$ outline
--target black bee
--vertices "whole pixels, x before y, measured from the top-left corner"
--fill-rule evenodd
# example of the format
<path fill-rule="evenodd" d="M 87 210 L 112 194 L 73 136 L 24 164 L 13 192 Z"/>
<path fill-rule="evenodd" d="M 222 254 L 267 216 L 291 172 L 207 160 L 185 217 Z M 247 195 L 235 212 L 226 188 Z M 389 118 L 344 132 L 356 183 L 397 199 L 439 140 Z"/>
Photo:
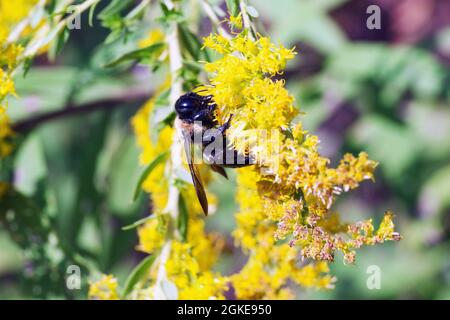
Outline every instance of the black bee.
<path fill-rule="evenodd" d="M 216 107 L 212 95 L 202 96 L 194 92 L 190 92 L 181 96 L 177 101 L 175 105 L 175 109 L 177 113 L 177 120 L 182 130 L 186 154 L 189 167 L 195 189 L 200 203 L 205 215 L 208 215 L 208 202 L 202 181 L 197 167 L 194 160 L 194 143 L 199 143 L 202 148 L 202 156 L 206 163 L 216 172 L 227 178 L 228 178 L 224 168 L 237 168 L 252 165 L 253 161 L 249 156 L 240 154 L 235 150 L 228 146 L 226 138 L 226 131 L 230 126 L 232 114 L 224 125 L 219 126 L 214 116 L 214 110 Z M 205 153 L 205 150 L 214 142 L 214 148 Z"/>

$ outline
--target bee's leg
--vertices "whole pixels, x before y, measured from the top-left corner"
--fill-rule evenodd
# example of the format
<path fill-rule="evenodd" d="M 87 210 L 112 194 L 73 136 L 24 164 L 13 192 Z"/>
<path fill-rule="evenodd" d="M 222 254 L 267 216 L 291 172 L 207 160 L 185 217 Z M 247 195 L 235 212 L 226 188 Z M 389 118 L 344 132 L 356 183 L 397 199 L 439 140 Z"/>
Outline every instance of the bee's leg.
<path fill-rule="evenodd" d="M 207 109 L 212 113 L 215 109 L 217 106 L 215 103 L 212 103 L 208 105 Z"/>
<path fill-rule="evenodd" d="M 199 112 L 193 117 L 193 121 L 200 121 L 205 122 L 202 124 L 208 126 L 214 123 L 214 118 L 213 120 L 212 114 L 208 109 L 204 109 Z"/>
<path fill-rule="evenodd" d="M 213 95 L 208 95 L 206 96 L 201 96 L 201 100 L 209 102 L 212 101 L 213 97 Z"/>
<path fill-rule="evenodd" d="M 230 126 L 232 117 L 233 117 L 233 114 L 230 114 L 229 118 L 223 125 L 218 127 L 219 132 L 223 135 Z"/>

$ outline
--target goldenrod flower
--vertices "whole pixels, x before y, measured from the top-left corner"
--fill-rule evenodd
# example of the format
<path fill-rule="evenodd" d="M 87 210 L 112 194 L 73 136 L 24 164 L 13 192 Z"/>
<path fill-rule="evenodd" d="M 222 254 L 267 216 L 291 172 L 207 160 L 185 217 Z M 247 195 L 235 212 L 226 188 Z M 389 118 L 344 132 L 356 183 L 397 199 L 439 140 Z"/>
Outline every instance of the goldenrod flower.
<path fill-rule="evenodd" d="M 7 101 L 7 97 L 16 94 L 12 74 L 13 69 L 17 66 L 19 58 L 24 49 L 19 45 L 7 43 L 7 39 L 12 27 L 27 15 L 32 7 L 39 1 L 35 0 L 20 0 L 14 1 L 0 0 L 0 159 L 9 155 L 13 148 L 11 141 L 13 134 L 6 111 Z"/>
<path fill-rule="evenodd" d="M 165 238 L 166 227 L 163 220 L 155 217 L 146 223 L 141 227 L 138 230 L 139 244 L 138 249 L 145 252 L 149 253 L 153 253 L 161 248 L 164 242 Z"/>
<path fill-rule="evenodd" d="M 213 255 L 213 257 L 217 256 L 220 251 L 209 250 L 207 245 L 203 247 L 206 251 L 202 250 L 195 253 L 195 246 L 198 247 L 198 241 L 202 242 L 201 236 L 203 229 L 201 234 L 197 233 L 195 235 L 197 238 L 194 244 L 187 243 L 183 243 L 176 241 L 172 243 L 172 249 L 170 259 L 167 261 L 166 268 L 169 279 L 173 281 L 177 287 L 179 292 L 179 299 L 224 299 L 223 293 L 227 290 L 227 279 L 217 274 L 210 272 L 211 263 L 216 261 L 211 261 L 201 264 L 201 256 Z"/>
<path fill-rule="evenodd" d="M 236 16 L 230 15 L 230 17 L 228 21 L 229 25 L 230 25 L 231 29 L 242 29 L 243 27 L 242 15 L 241 13 Z"/>
<path fill-rule="evenodd" d="M 155 43 L 164 42 L 165 38 L 165 35 L 160 29 L 156 28 L 152 30 L 151 30 L 146 38 L 143 39 L 139 41 L 139 47 L 143 48 L 155 44 Z"/>
<path fill-rule="evenodd" d="M 29 13 L 33 6 L 37 4 L 39 0 L 13 0 L 15 1 L 7 0 L 0 0 L 0 30 L 3 28 L 8 28 L 8 29 L 25 17 Z"/>
<path fill-rule="evenodd" d="M 110 275 L 105 275 L 98 281 L 90 284 L 88 296 L 89 296 L 89 299 L 100 300 L 117 300 L 119 299 L 117 279 Z"/>
<path fill-rule="evenodd" d="M 2 106 L 0 106 L 0 159 L 7 156 L 11 153 L 13 146 L 11 142 L 11 138 L 12 138 L 14 134 L 10 126 L 9 120 Z"/>
<path fill-rule="evenodd" d="M 222 124 L 233 113 L 232 125 L 226 133 L 231 144 L 240 152 L 252 155 L 257 160 L 257 166 L 238 170 L 238 189 L 236 195 L 240 208 L 236 215 L 237 227 L 233 234 L 236 241 L 250 257 L 242 271 L 231 278 L 238 298 L 257 299 L 277 296 L 281 292 L 286 292 L 285 284 L 290 279 L 304 287 L 331 288 L 335 280 L 329 273 L 325 261 L 333 261 L 336 249 L 342 251 L 346 262 L 354 262 L 354 250 L 364 244 L 370 245 L 388 240 L 398 240 L 399 236 L 394 231 L 390 213 L 386 215 L 378 232 L 374 234 L 371 221 L 348 225 L 339 221 L 339 215 L 331 210 L 336 197 L 340 194 L 358 187 L 361 181 L 374 178 L 373 173 L 377 163 L 369 159 L 366 153 L 362 152 L 356 157 L 347 153 L 336 168 L 330 168 L 328 159 L 321 156 L 318 151 L 319 138 L 308 133 L 297 120 L 300 112 L 294 105 L 294 99 L 284 87 L 284 81 L 272 79 L 274 75 L 282 73 L 287 61 L 295 55 L 293 50 L 272 44 L 269 38 L 263 37 L 253 40 L 245 31 L 229 40 L 219 35 L 211 35 L 205 39 L 205 45 L 223 56 L 217 60 L 204 66 L 209 73 L 211 85 L 206 85 L 198 91 L 206 95 L 213 95 L 217 105 L 216 118 Z M 262 131 L 271 132 L 274 139 L 261 141 L 254 136 Z M 302 258 L 312 261 L 305 266 L 300 266 L 296 258 L 296 251 L 293 247 L 297 247 Z M 345 240 L 344 233 L 351 239 Z"/>

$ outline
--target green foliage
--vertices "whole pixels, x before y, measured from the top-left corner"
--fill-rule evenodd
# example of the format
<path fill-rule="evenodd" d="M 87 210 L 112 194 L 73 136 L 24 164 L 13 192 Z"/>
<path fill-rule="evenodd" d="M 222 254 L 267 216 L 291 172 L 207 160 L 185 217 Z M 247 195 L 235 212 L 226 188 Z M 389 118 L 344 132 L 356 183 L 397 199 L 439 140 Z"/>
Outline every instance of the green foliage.
<path fill-rule="evenodd" d="M 136 200 L 141 192 L 142 192 L 142 184 L 151 173 L 157 166 L 159 164 L 168 156 L 167 152 L 161 154 L 152 161 L 148 166 L 142 173 L 135 188 L 134 194 L 133 196 L 133 200 Z"/>
<path fill-rule="evenodd" d="M 135 50 L 128 52 L 108 63 L 103 67 L 108 68 L 114 67 L 124 62 L 130 61 L 134 61 L 151 64 L 153 62 L 154 62 L 161 49 L 164 47 L 164 43 L 156 43 L 144 48 Z"/>
<path fill-rule="evenodd" d="M 149 255 L 139 263 L 131 273 L 130 275 L 125 282 L 125 285 L 122 294 L 122 298 L 126 298 L 130 293 L 133 289 L 136 284 L 141 280 L 144 279 L 155 260 L 156 255 Z"/>
<path fill-rule="evenodd" d="M 181 235 L 182 240 L 186 242 L 188 230 L 188 212 L 185 200 L 182 194 L 179 198 L 178 209 L 179 207 L 180 214 L 178 220 L 178 228 Z"/>

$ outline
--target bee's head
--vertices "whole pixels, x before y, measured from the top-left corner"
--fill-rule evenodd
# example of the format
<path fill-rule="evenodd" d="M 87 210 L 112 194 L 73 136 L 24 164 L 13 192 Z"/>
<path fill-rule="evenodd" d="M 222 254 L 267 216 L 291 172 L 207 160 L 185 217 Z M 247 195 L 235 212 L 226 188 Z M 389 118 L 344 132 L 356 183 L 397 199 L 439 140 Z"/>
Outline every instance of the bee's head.
<path fill-rule="evenodd" d="M 188 93 L 183 95 L 176 101 L 175 105 L 175 109 L 177 113 L 179 118 L 186 121 L 193 122 L 198 114 L 204 110 L 208 109 L 208 105 L 212 98 L 210 97 L 201 96 L 193 92 Z"/>

